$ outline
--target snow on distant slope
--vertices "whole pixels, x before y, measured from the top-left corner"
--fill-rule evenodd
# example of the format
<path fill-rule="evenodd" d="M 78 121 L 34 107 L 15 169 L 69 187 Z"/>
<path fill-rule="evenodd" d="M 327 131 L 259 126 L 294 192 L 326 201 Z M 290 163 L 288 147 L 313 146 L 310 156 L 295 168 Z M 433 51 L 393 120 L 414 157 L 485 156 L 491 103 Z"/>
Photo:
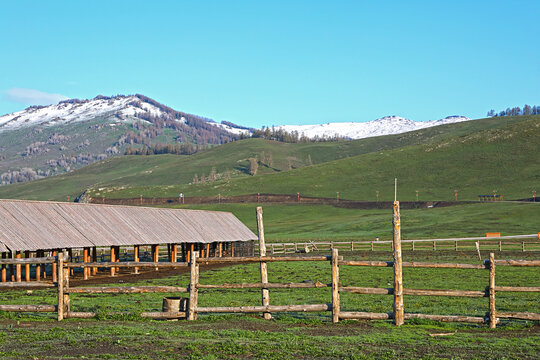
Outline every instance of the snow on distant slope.
<path fill-rule="evenodd" d="M 316 125 L 284 125 L 274 127 L 280 128 L 288 132 L 296 131 L 301 135 L 311 138 L 317 137 L 321 138 L 342 137 L 353 139 L 357 139 L 378 136 L 403 133 L 424 128 L 471 120 L 463 116 L 450 116 L 439 120 L 423 121 L 414 121 L 404 118 L 396 116 L 387 116 L 376 120 L 361 123 L 356 122 L 331 123 Z"/>
<path fill-rule="evenodd" d="M 75 99 L 62 101 L 57 104 L 48 106 L 32 106 L 22 111 L 9 114 L 0 117 L 0 131 L 11 130 L 39 124 L 46 125 L 67 124 L 73 122 L 85 121 L 93 119 L 97 117 L 105 117 L 114 116 L 118 120 L 124 120 L 136 118 L 138 114 L 146 113 L 155 116 L 167 116 L 164 112 L 155 105 L 148 102 L 142 101 L 136 96 L 127 96 L 105 97 L 99 96 L 90 100 L 79 100 Z"/>

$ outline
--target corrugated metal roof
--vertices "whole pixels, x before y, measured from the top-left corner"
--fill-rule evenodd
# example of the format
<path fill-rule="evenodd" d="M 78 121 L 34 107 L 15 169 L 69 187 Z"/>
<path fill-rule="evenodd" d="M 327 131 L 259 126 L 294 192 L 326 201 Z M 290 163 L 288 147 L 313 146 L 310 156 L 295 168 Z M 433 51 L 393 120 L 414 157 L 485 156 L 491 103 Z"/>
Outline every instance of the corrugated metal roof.
<path fill-rule="evenodd" d="M 10 200 L 0 200 L 0 251 L 8 251 L 41 250 L 63 248 L 75 248 L 101 246 L 143 245 L 177 243 L 202 243 L 236 241 L 246 241 L 258 239 L 251 231 L 231 213 L 227 212 L 180 209 L 171 209 L 75 203 Z"/>

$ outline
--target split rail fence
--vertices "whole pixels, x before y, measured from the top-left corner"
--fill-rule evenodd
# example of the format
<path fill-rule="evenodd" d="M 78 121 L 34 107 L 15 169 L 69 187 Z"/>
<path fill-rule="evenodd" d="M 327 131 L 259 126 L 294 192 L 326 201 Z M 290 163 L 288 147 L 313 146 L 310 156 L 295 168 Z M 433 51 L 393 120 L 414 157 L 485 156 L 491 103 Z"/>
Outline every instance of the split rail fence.
<path fill-rule="evenodd" d="M 69 281 L 70 269 L 77 267 L 90 268 L 95 267 L 96 263 L 79 263 L 65 262 L 63 252 L 54 257 L 23 259 L 0 259 L 0 263 L 17 266 L 55 263 L 58 268 L 58 281 L 54 283 L 41 282 L 9 283 L 0 283 L 0 288 L 31 288 L 42 287 L 57 288 L 57 305 L 0 305 L 0 311 L 31 312 L 56 312 L 58 320 L 69 318 L 91 318 L 99 315 L 94 312 L 72 312 L 70 294 L 187 293 L 187 305 L 177 311 L 155 312 L 142 312 L 141 317 L 160 319 L 183 318 L 196 321 L 198 313 L 262 313 L 266 319 L 271 319 L 274 312 L 331 312 L 333 323 L 346 319 L 392 319 L 396 325 L 402 325 L 405 320 L 416 318 L 452 322 L 488 323 L 491 328 L 495 328 L 499 319 L 508 318 L 540 321 L 540 313 L 526 312 L 517 312 L 503 313 L 497 311 L 495 301 L 497 292 L 540 292 L 540 287 L 520 287 L 496 286 L 495 279 L 496 266 L 540 267 L 540 260 L 496 260 L 494 253 L 490 253 L 490 257 L 479 264 L 408 262 L 402 262 L 401 233 L 399 202 L 395 201 L 393 209 L 393 261 L 368 261 L 346 260 L 339 256 L 338 249 L 333 248 L 331 256 L 267 256 L 264 235 L 262 208 L 257 207 L 257 217 L 259 244 L 259 256 L 219 258 L 199 258 L 199 252 L 195 251 L 190 262 L 116 262 L 100 263 L 99 266 L 112 269 L 123 267 L 136 269 L 144 267 L 157 268 L 173 268 L 190 267 L 190 282 L 188 287 L 164 286 L 80 287 L 70 287 Z M 422 268 L 441 268 L 483 270 L 489 270 L 488 286 L 483 290 L 467 290 L 417 289 L 403 288 L 403 267 Z M 423 296 L 483 297 L 489 298 L 486 317 L 474 316 L 446 315 L 408 313 L 404 311 L 404 295 Z M 316 283 L 268 283 L 267 262 L 291 262 L 295 261 L 330 262 L 332 277 L 331 284 Z M 218 264 L 260 263 L 261 282 L 255 283 L 221 284 L 199 284 L 199 264 Z M 341 266 L 393 267 L 394 276 L 393 288 L 376 288 L 341 286 L 339 271 Z M 203 307 L 198 305 L 199 289 L 261 289 L 261 306 L 237 306 Z M 331 293 L 331 302 L 322 304 L 270 305 L 270 289 L 301 289 L 303 288 L 328 288 Z M 384 313 L 341 311 L 340 296 L 343 292 L 359 294 L 369 294 L 392 295 L 394 299 L 392 311 Z"/>

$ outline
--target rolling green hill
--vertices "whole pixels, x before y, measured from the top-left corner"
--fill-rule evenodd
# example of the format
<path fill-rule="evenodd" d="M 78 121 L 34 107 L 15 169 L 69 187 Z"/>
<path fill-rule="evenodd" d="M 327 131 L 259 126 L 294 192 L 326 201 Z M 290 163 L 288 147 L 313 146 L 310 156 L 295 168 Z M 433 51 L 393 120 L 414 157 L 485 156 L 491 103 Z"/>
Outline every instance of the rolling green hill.
<path fill-rule="evenodd" d="M 131 156 L 108 159 L 65 175 L 0 188 L 0 198 L 28 198 L 64 200 L 68 195 L 73 197 L 92 187 L 91 195 L 112 197 L 159 196 L 178 196 L 179 191 L 189 196 L 246 194 L 251 193 L 300 193 L 307 196 L 334 197 L 338 190 L 342 198 L 360 200 L 375 200 L 375 191 L 380 191 L 380 200 L 393 200 L 393 178 L 399 178 L 399 199 L 404 200 L 415 200 L 415 190 L 419 190 L 420 200 L 452 200 L 457 188 L 460 200 L 475 200 L 479 193 L 491 194 L 494 189 L 508 199 L 531 197 L 531 192 L 540 181 L 539 147 L 537 137 L 540 126 L 540 115 L 483 119 L 447 125 L 396 135 L 341 142 L 293 144 L 251 139 L 226 144 L 191 156 L 164 155 L 150 156 Z M 260 162 L 257 176 L 248 176 L 248 158 L 256 156 L 260 159 L 263 150 L 266 158 L 271 153 L 272 163 Z M 209 176 L 212 167 L 216 168 L 218 180 L 211 183 L 191 184 L 194 174 Z M 225 172 L 231 173 L 231 180 L 225 180 Z M 309 166 L 308 155 L 314 165 Z"/>

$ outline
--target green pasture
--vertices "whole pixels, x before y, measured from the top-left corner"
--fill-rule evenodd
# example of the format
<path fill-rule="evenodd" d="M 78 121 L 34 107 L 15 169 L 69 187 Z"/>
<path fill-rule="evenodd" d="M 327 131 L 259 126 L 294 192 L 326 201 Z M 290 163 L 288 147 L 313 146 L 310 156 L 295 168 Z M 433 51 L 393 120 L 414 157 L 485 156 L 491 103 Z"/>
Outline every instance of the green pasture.
<path fill-rule="evenodd" d="M 265 238 L 270 242 L 305 241 L 330 241 L 373 240 L 378 237 L 382 240 L 392 240 L 392 209 L 367 210 L 338 208 L 331 206 L 262 204 L 265 229 Z M 419 239 L 485 236 L 486 232 L 499 232 L 503 235 L 533 234 L 540 232 L 540 204 L 528 203 L 493 202 L 489 203 L 467 204 L 447 207 L 401 210 L 403 239 Z M 255 208 L 260 204 L 216 204 L 212 205 L 177 205 L 176 208 L 183 208 L 226 211 L 231 212 L 253 231 L 256 232 Z"/>
<path fill-rule="evenodd" d="M 532 321 L 502 321 L 494 331 L 485 326 L 459 323 L 443 323 L 421 320 L 408 321 L 399 329 L 388 321 L 345 321 L 331 325 L 331 313 L 276 313 L 271 321 L 261 320 L 260 314 L 244 315 L 218 315 L 200 314 L 197 322 L 175 322 L 143 320 L 135 315 L 143 311 L 160 311 L 163 294 L 89 295 L 71 295 L 71 306 L 74 311 L 96 311 L 100 316 L 98 320 L 83 320 L 69 319 L 57 324 L 53 314 L 28 314 L 0 313 L 0 355 L 9 358 L 32 357 L 53 358 L 61 354 L 78 358 L 249 358 L 288 359 L 299 358 L 378 359 L 438 359 L 442 358 L 465 359 L 491 358 L 520 359 L 534 359 L 540 347 L 540 329 Z M 404 273 L 405 288 L 484 290 L 488 282 L 488 270 L 422 269 L 405 268 Z M 405 311 L 416 313 L 484 316 L 488 309 L 488 298 L 468 298 L 404 296 Z M 289 282 L 316 281 L 330 283 L 330 262 L 299 262 L 295 263 L 272 263 L 268 265 L 270 282 Z M 392 287 L 392 268 L 348 267 L 340 266 L 340 280 L 344 286 Z M 258 263 L 210 269 L 201 268 L 200 283 L 205 284 L 260 282 Z M 261 300 L 260 290 L 200 290 L 199 301 L 200 306 L 225 306 L 258 305 Z M 330 303 L 331 297 L 330 288 L 270 290 L 270 303 L 277 305 Z M 341 308 L 346 311 L 392 312 L 392 297 L 387 295 L 360 295 L 341 293 Z M 538 293 L 499 293 L 496 298 L 498 311 L 518 311 L 539 312 Z M 537 270 L 533 268 L 514 268 L 498 266 L 496 283 L 501 286 L 539 286 Z M 35 290 L 30 293 L 25 291 L 7 291 L 0 293 L 0 304 L 52 304 L 56 302 L 55 292 L 50 290 Z M 436 252 L 404 252 L 404 260 L 411 261 L 478 263 L 474 253 Z M 137 285 L 164 285 L 187 286 L 190 274 L 184 273 L 166 278 L 140 281 Z M 340 252 L 348 259 L 391 260 L 391 252 Z M 116 311 L 128 311 L 133 315 L 107 315 Z M 498 257 L 524 255 L 502 252 Z M 447 334 L 439 338 L 429 334 Z M 528 257 L 538 256 L 529 252 Z"/>

